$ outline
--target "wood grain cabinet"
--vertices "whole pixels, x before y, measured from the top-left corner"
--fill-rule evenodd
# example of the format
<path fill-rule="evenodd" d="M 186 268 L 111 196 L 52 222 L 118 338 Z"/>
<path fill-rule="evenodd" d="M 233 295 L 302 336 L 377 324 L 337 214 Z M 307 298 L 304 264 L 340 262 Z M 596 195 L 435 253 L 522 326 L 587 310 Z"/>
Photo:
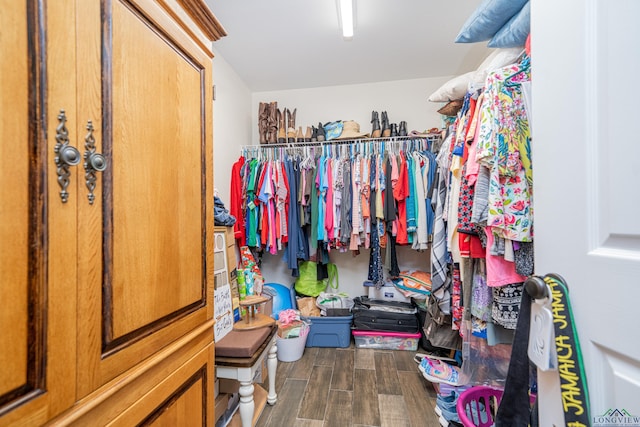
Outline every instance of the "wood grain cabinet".
<path fill-rule="evenodd" d="M 0 100 L 0 304 L 0 425 L 213 425 L 213 239 L 212 42 L 226 34 L 202 0 L 0 0 L 1 95 Z"/>

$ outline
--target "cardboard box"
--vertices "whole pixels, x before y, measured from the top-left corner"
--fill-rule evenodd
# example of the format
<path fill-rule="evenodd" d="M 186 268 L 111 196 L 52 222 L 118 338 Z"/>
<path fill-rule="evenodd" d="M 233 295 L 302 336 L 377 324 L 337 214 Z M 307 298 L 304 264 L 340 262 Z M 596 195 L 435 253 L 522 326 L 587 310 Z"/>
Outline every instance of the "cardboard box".
<path fill-rule="evenodd" d="M 268 357 L 264 357 L 266 358 L 262 359 L 262 379 L 261 383 L 264 384 L 266 383 L 269 378 L 269 371 L 267 368 L 267 363 Z"/>
<path fill-rule="evenodd" d="M 262 362 L 261 371 L 261 379 L 260 383 L 262 384 L 266 384 L 268 379 L 268 374 L 267 363 L 268 357 L 265 357 Z"/>
<path fill-rule="evenodd" d="M 385 300 L 392 301 L 407 302 L 411 302 L 411 298 L 405 297 L 393 284 L 387 283 L 389 284 L 378 289 L 374 286 L 368 286 L 365 284 L 366 295 L 371 299 Z"/>
<path fill-rule="evenodd" d="M 216 397 L 215 402 L 215 406 L 214 419 L 217 421 L 226 412 L 229 401 L 229 394 L 220 394 Z"/>
<path fill-rule="evenodd" d="M 240 385 L 239 381 L 230 379 L 220 378 L 220 385 L 219 389 L 221 394 L 226 393 L 230 394 L 239 392 Z"/>
<path fill-rule="evenodd" d="M 267 368 L 267 361 L 268 357 L 264 357 L 262 360 L 261 364 L 256 371 L 254 375 L 253 381 L 254 385 L 257 384 L 265 384 L 267 380 L 268 373 Z"/>

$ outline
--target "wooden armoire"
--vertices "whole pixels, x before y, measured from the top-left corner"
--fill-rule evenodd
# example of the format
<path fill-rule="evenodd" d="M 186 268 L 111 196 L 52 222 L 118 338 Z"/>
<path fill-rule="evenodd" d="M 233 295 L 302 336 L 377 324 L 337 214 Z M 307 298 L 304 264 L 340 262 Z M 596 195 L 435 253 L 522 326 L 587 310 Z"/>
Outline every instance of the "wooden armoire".
<path fill-rule="evenodd" d="M 212 42 L 226 33 L 202 0 L 0 0 L 0 90 L 0 425 L 144 425 L 197 426 L 214 424 L 213 261 L 213 117 Z"/>

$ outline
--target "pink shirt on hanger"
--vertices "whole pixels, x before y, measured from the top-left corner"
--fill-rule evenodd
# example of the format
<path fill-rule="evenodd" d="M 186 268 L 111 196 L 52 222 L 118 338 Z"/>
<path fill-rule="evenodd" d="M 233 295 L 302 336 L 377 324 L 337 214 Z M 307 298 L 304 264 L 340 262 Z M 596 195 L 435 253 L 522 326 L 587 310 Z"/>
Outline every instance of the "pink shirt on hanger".
<path fill-rule="evenodd" d="M 479 171 L 479 164 L 476 159 L 477 145 L 477 140 L 480 128 L 479 123 L 481 119 L 482 104 L 484 99 L 484 94 L 481 94 L 478 99 L 474 117 L 470 125 L 469 132 L 467 136 L 468 151 L 466 173 L 466 178 L 467 176 L 469 186 L 475 185 Z M 473 135 L 470 139 L 469 135 Z"/>
<path fill-rule="evenodd" d="M 492 247 L 495 238 L 492 231 L 492 227 L 485 227 L 487 238 L 486 261 L 486 270 L 487 286 L 493 287 L 497 287 L 511 284 L 524 282 L 527 278 L 516 273 L 514 262 L 506 261 L 503 256 L 490 255 L 490 248 Z"/>

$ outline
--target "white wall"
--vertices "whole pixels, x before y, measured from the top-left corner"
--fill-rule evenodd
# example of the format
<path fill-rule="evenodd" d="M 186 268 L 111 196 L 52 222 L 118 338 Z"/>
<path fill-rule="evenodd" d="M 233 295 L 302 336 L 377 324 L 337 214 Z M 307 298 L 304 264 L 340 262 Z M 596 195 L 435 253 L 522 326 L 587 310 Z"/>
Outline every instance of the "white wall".
<path fill-rule="evenodd" d="M 216 88 L 216 96 L 213 109 L 214 118 L 213 123 L 214 145 L 214 186 L 218 191 L 219 196 L 229 209 L 230 174 L 232 165 L 239 157 L 239 145 L 251 144 L 251 128 L 252 120 L 251 93 L 246 85 L 224 59 L 214 49 L 213 72 L 214 84 Z"/>
<path fill-rule="evenodd" d="M 277 101 L 280 108 L 297 108 L 296 124 L 304 127 L 335 120 L 354 120 L 360 123 L 362 131 L 370 132 L 371 111 L 387 111 L 391 122 L 407 121 L 409 130 L 423 130 L 441 126 L 441 119 L 436 110 L 442 105 L 427 102 L 427 97 L 451 77 L 416 79 L 412 80 L 282 91 L 252 93 L 221 55 L 217 54 L 214 48 L 214 82 L 216 86 L 216 98 L 214 105 L 214 183 L 223 202 L 228 206 L 231 167 L 240 155 L 240 146 L 258 143 L 257 113 L 259 102 Z M 362 250 L 359 256 L 353 257 L 351 253 L 330 252 L 330 260 L 338 266 L 340 290 L 354 296 L 363 295 L 362 282 L 367 279 L 369 255 L 369 250 Z M 289 285 L 294 281 L 280 254 L 276 256 L 266 254 L 263 259 L 262 271 L 267 281 Z M 398 259 L 401 269 L 414 268 L 428 270 L 429 266 L 428 252 L 420 253 L 401 246 L 398 250 Z"/>

